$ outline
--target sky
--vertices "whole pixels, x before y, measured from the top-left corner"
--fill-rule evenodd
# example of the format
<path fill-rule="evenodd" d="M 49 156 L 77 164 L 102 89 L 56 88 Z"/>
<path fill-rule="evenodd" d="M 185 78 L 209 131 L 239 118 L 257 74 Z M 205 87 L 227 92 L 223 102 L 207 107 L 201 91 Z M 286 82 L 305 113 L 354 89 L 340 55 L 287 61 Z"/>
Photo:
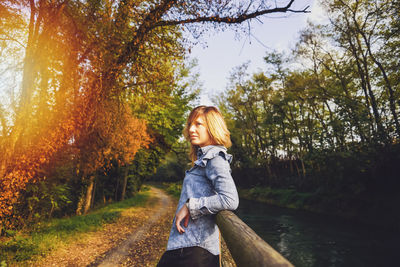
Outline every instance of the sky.
<path fill-rule="evenodd" d="M 242 35 L 239 41 L 235 36 L 235 32 L 231 30 L 217 33 L 203 40 L 206 43 L 198 44 L 192 48 L 189 60 L 195 58 L 198 60 L 198 66 L 195 71 L 199 73 L 199 80 L 202 85 L 202 90 L 198 104 L 205 105 L 213 105 L 211 100 L 214 95 L 217 95 L 224 91 L 228 83 L 228 79 L 233 68 L 249 61 L 250 63 L 248 70 L 251 73 L 261 71 L 265 66 L 263 59 L 267 52 L 271 52 L 275 50 L 279 52 L 285 51 L 290 53 L 290 49 L 294 47 L 298 39 L 300 31 L 306 27 L 308 21 L 319 22 L 323 20 L 323 13 L 321 7 L 313 0 L 296 0 L 294 8 L 302 9 L 308 5 L 311 12 L 306 14 L 300 13 L 280 14 L 276 14 L 261 18 L 261 22 L 254 20 L 251 24 L 251 35 Z"/>

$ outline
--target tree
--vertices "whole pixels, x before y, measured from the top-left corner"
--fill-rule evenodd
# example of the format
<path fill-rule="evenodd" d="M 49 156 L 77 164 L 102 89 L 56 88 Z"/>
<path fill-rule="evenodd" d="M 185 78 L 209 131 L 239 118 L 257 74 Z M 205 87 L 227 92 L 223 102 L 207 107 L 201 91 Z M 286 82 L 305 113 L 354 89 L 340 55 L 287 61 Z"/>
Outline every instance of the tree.
<path fill-rule="evenodd" d="M 398 68 L 397 45 L 399 40 L 398 29 L 398 1 L 346 1 L 342 0 L 324 3 L 331 20 L 325 25 L 310 25 L 302 32 L 293 54 L 297 57 L 289 60 L 282 55 L 275 53 L 266 54 L 265 60 L 268 65 L 264 72 L 248 75 L 243 67 L 234 71 L 227 94 L 220 97 L 219 105 L 227 118 L 235 145 L 231 149 L 237 161 L 234 170 L 237 174 L 239 184 L 245 186 L 264 185 L 278 187 L 293 187 L 301 191 L 317 190 L 330 193 L 349 192 L 356 187 L 359 194 L 373 191 L 372 183 L 384 187 L 394 183 L 394 173 L 388 172 L 386 179 L 377 174 L 377 169 L 391 168 L 391 151 L 397 151 L 398 136 L 397 123 L 399 110 L 398 103 L 399 96 L 393 88 L 397 88 Z M 387 160 L 377 160 L 381 156 Z"/>
<path fill-rule="evenodd" d="M 123 155 L 132 155 L 136 149 L 120 151 L 123 146 L 129 144 L 129 139 L 116 140 L 112 138 L 128 129 L 140 133 L 135 142 L 140 146 L 144 146 L 148 139 L 143 130 L 143 121 L 137 119 L 126 107 L 130 92 L 144 97 L 158 95 L 147 92 L 148 87 L 160 93 L 165 88 L 184 49 L 176 40 L 180 38 L 180 24 L 195 33 L 202 27 L 191 27 L 191 23 L 208 22 L 220 24 L 237 24 L 267 14 L 285 12 L 306 12 L 306 8 L 292 10 L 293 0 L 280 7 L 264 1 L 248 1 L 239 3 L 232 1 L 135 1 L 131 0 L 113 1 L 60 1 L 37 0 L 21 1 L 7 0 L 1 2 L 0 11 L 4 15 L 0 27 L 7 44 L 24 43 L 20 49 L 24 52 L 23 65 L 21 73 L 20 97 L 15 109 L 8 117 L 13 119 L 9 125 L 2 119 L 2 150 L 0 176 L 0 218 L 11 214 L 12 207 L 27 183 L 45 179 L 39 171 L 43 165 L 49 163 L 54 155 L 66 146 L 75 146 L 77 150 L 77 171 L 83 182 L 87 184 L 85 193 L 82 192 L 81 207 L 90 207 L 94 179 L 94 171 L 105 164 L 111 152 L 116 160 Z M 27 31 L 26 40 L 17 40 L 7 32 L 17 33 Z M 18 18 L 26 28 L 20 28 L 18 24 L 3 23 L 8 18 Z M 155 84 L 167 83 L 157 91 Z M 172 97 L 169 101 L 176 101 L 180 97 Z M 162 55 L 159 60 L 153 55 Z M 150 78 L 156 81 L 152 86 Z"/>
<path fill-rule="evenodd" d="M 377 129 L 380 139 L 384 142 L 388 142 L 389 137 L 384 134 L 385 131 L 378 105 L 386 105 L 377 101 L 375 91 L 379 84 L 383 84 L 386 91 L 388 104 L 391 116 L 391 120 L 395 127 L 398 137 L 400 133 L 400 127 L 393 86 L 393 82 L 389 79 L 390 67 L 384 63 L 386 61 L 380 51 L 385 50 L 389 43 L 396 40 L 396 36 L 391 36 L 385 40 L 382 34 L 382 29 L 387 29 L 395 18 L 391 15 L 393 10 L 396 5 L 389 1 L 338 1 L 326 6 L 330 15 L 333 28 L 338 34 L 338 42 L 351 53 L 355 61 L 363 90 L 366 97 L 366 102 L 371 104 Z"/>

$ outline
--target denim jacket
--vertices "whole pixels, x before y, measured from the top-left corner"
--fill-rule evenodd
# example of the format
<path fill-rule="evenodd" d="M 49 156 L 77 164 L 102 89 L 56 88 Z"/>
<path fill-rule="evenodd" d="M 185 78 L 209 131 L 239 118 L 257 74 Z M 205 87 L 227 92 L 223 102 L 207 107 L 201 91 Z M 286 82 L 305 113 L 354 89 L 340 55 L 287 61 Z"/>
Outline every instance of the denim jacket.
<path fill-rule="evenodd" d="M 189 224 L 186 229 L 183 225 L 183 219 L 181 223 L 186 231 L 180 235 L 175 225 L 175 218 L 174 218 L 167 246 L 167 250 L 196 246 L 202 247 L 215 255 L 220 254 L 219 239 L 219 231 L 215 221 L 215 214 L 222 210 L 234 210 L 238 207 L 239 201 L 237 190 L 231 175 L 230 163 L 233 157 L 226 152 L 226 148 L 222 146 L 210 145 L 198 149 L 197 154 L 197 159 L 191 169 L 187 171 L 183 183 L 181 193 L 176 213 L 178 212 L 187 201 L 190 214 Z"/>

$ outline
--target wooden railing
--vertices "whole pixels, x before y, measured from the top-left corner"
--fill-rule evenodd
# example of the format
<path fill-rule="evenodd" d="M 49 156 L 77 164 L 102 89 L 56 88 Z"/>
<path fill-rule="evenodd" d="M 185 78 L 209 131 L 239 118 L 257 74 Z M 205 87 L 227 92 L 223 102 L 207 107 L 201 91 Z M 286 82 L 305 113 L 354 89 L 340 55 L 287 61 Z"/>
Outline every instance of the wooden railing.
<path fill-rule="evenodd" d="M 293 265 L 261 238 L 248 226 L 231 211 L 224 210 L 218 213 L 216 217 L 216 222 L 224 239 L 235 262 L 238 267 L 246 266 L 244 267 L 279 266 L 289 266 L 293 267 Z"/>

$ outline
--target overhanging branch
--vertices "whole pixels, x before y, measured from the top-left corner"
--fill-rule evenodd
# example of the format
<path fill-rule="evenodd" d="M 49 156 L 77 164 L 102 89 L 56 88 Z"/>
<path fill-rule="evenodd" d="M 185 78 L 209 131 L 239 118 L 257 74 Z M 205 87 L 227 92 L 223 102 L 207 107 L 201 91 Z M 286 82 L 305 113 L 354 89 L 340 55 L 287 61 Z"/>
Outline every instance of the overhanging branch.
<path fill-rule="evenodd" d="M 155 27 L 164 26 L 168 26 L 184 24 L 192 23 L 205 22 L 223 23 L 230 24 L 239 24 L 245 21 L 264 15 L 274 13 L 284 13 L 288 12 L 293 13 L 308 13 L 311 11 L 308 11 L 309 5 L 300 10 L 294 10 L 290 8 L 294 1 L 295 0 L 291 0 L 285 7 L 279 7 L 257 11 L 245 14 L 238 15 L 237 17 L 225 16 L 227 17 L 219 17 L 218 15 L 214 16 L 205 16 L 193 18 L 184 19 L 180 20 L 172 20 L 160 21 L 155 24 Z"/>

